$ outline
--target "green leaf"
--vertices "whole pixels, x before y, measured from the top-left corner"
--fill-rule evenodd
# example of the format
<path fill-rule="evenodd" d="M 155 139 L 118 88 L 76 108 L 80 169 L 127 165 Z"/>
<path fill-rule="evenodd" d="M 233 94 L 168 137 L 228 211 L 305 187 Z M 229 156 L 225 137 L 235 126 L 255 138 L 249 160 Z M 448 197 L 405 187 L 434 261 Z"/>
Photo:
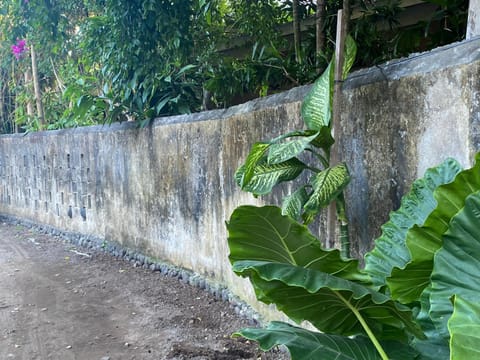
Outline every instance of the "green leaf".
<path fill-rule="evenodd" d="M 307 95 L 303 103 L 302 102 L 301 112 L 303 119 L 308 129 L 319 131 L 322 127 L 329 126 L 331 118 L 331 90 L 333 83 L 333 69 L 334 67 L 331 62 L 323 73 L 314 83 L 311 90 Z"/>
<path fill-rule="evenodd" d="M 235 177 L 237 183 L 243 185 L 242 189 L 252 193 L 255 195 L 262 195 L 270 193 L 274 186 L 282 182 L 292 180 L 299 176 L 303 170 L 307 168 L 306 164 L 295 158 L 278 164 L 269 165 L 265 162 L 257 164 L 253 169 L 253 174 L 249 182 L 245 184 L 245 179 L 246 165 L 241 166 L 236 172 Z"/>
<path fill-rule="evenodd" d="M 439 186 L 451 182 L 461 169 L 460 164 L 452 159 L 448 159 L 440 165 L 436 167 L 428 169 L 423 178 L 416 180 L 412 185 L 410 192 L 402 198 L 401 205 L 399 209 L 391 213 L 389 221 L 382 226 L 382 234 L 379 238 L 375 240 L 375 246 L 373 250 L 365 255 L 365 270 L 371 277 L 373 283 L 377 286 L 384 286 L 386 282 L 386 278 L 390 275 L 394 267 L 403 268 L 410 260 L 410 255 L 405 242 L 407 232 L 415 225 L 423 225 L 424 221 L 437 205 L 433 195 L 435 189 Z"/>
<path fill-rule="evenodd" d="M 414 338 L 411 342 L 411 346 L 421 353 L 421 360 L 445 360 L 449 358 L 450 352 L 448 340 L 445 340 L 439 333 L 435 327 L 429 315 L 430 303 L 430 287 L 427 287 L 422 294 L 420 300 L 421 306 L 421 310 L 416 317 L 415 320 L 421 327 L 427 338 L 423 339 Z"/>
<path fill-rule="evenodd" d="M 284 134 L 270 141 L 270 144 L 276 144 L 283 140 L 288 138 L 299 137 L 309 137 L 315 134 L 318 134 L 313 140 L 311 140 L 310 144 L 317 148 L 323 149 L 326 152 L 328 152 L 330 148 L 335 142 L 331 134 L 331 130 L 328 126 L 324 126 L 319 130 L 300 130 L 289 132 L 291 133 Z"/>
<path fill-rule="evenodd" d="M 277 164 L 288 160 L 297 156 L 306 149 L 309 145 L 320 133 L 315 133 L 310 136 L 296 136 L 296 138 L 285 143 L 277 143 L 270 145 L 269 150 L 267 162 L 270 165 Z"/>
<path fill-rule="evenodd" d="M 252 206 L 240 206 L 234 210 L 227 224 L 229 234 L 228 241 L 230 252 L 229 258 L 232 264 L 239 261 L 250 260 L 266 261 L 291 264 L 332 274 L 347 279 L 360 281 L 367 278 L 358 270 L 358 260 L 343 260 L 338 250 L 324 250 L 317 239 L 310 233 L 307 227 L 300 224 L 289 217 L 282 215 L 279 207 L 271 206 L 258 207 Z"/>
<path fill-rule="evenodd" d="M 454 309 L 453 314 L 448 322 L 448 326 L 451 337 L 450 343 L 451 351 L 451 360 L 478 359 L 480 358 L 480 306 L 477 299 L 473 301 L 466 301 L 459 296 L 455 296 L 453 301 L 454 303 Z"/>
<path fill-rule="evenodd" d="M 274 303 L 277 308 L 297 323 L 307 320 L 321 332 L 348 336 L 363 334 L 368 334 L 363 324 L 367 324 L 371 332 L 379 339 L 401 339 L 406 341 L 409 332 L 418 337 L 423 337 L 421 330 L 412 319 L 412 314 L 409 308 L 394 301 L 389 297 L 358 283 L 333 275 L 310 268 L 295 266 L 288 263 L 278 263 L 267 261 L 253 261 L 236 261 L 232 267 L 234 272 L 244 277 L 249 277 L 254 287 L 258 300 L 268 304 Z"/>
<path fill-rule="evenodd" d="M 282 207 L 282 215 L 287 215 L 296 220 L 299 220 L 302 214 L 302 210 L 304 205 L 308 200 L 309 196 L 306 190 L 305 186 L 298 189 L 290 195 L 283 198 Z"/>
<path fill-rule="evenodd" d="M 430 297 L 430 316 L 437 329 L 445 338 L 449 337 L 447 329 L 447 322 L 453 311 L 453 306 L 450 299 L 453 295 L 459 296 L 465 301 L 478 302 L 480 290 L 480 191 L 478 191 L 467 197 L 464 209 L 452 219 L 449 229 L 444 236 L 443 247 L 435 254 L 433 272 L 431 277 L 432 285 Z M 476 349 L 480 350 L 480 344 Z"/>
<path fill-rule="evenodd" d="M 189 70 L 195 69 L 199 66 L 197 65 L 190 64 L 181 68 L 176 75 L 177 77 L 181 75 L 186 72 L 191 71 Z"/>
<path fill-rule="evenodd" d="M 254 175 L 255 168 L 259 162 L 263 159 L 270 145 L 264 142 L 256 142 L 252 147 L 248 155 L 244 165 L 243 175 L 239 184 L 243 190 L 249 184 L 252 179 Z"/>
<path fill-rule="evenodd" d="M 335 199 L 343 190 L 349 182 L 350 178 L 348 170 L 344 163 L 341 163 L 333 167 L 326 169 L 317 174 L 312 181 L 313 192 L 304 207 L 306 214 L 315 215 L 319 213 L 321 209 L 329 205 L 331 201 Z"/>
<path fill-rule="evenodd" d="M 265 351 L 269 350 L 276 345 L 283 345 L 287 347 L 291 355 L 292 360 L 380 360 L 381 358 L 368 338 L 362 337 L 351 338 L 337 335 L 329 335 L 311 331 L 280 322 L 271 322 L 266 329 L 255 329 L 257 328 L 244 329 L 233 335 L 240 335 L 248 339 L 259 342 L 260 348 Z M 390 360 L 396 360 L 415 359 L 416 354 L 414 350 L 403 344 L 396 342 L 384 342 L 382 344 L 388 355 Z"/>
<path fill-rule="evenodd" d="M 429 283 L 433 267 L 433 260 L 435 252 L 442 246 L 442 237 L 448 228 L 450 220 L 462 209 L 468 195 L 480 189 L 480 152 L 476 157 L 475 166 L 458 174 L 453 182 L 439 187 L 435 190 L 434 195 L 437 206 L 428 217 L 423 226 L 414 226 L 407 232 L 406 243 L 412 260 L 403 268 L 394 268 L 391 275 L 387 280 L 393 298 L 403 303 L 410 303 L 418 300 L 422 292 Z"/>
<path fill-rule="evenodd" d="M 344 62 L 342 72 L 342 79 L 346 79 L 347 76 L 349 72 L 355 61 L 357 51 L 357 47 L 355 42 L 353 38 L 349 35 L 346 38 L 345 45 L 344 58 Z"/>
<path fill-rule="evenodd" d="M 331 134 L 331 130 L 329 126 L 325 126 L 320 129 L 320 131 L 318 135 L 311 143 L 314 147 L 320 148 L 327 152 L 335 142 Z"/>

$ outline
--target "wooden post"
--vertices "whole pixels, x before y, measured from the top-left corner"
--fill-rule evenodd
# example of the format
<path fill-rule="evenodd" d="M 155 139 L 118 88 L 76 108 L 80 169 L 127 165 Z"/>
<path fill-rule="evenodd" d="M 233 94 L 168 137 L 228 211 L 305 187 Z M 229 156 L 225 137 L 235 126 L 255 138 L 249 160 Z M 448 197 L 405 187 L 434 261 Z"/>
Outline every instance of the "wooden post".
<path fill-rule="evenodd" d="M 342 71 L 343 73 L 344 52 L 346 32 L 345 32 L 346 28 L 344 22 L 345 20 L 343 10 L 338 10 L 335 55 L 335 63 L 334 86 L 332 113 L 332 135 L 335 139 L 335 144 L 332 146 L 330 156 L 330 167 L 337 165 L 341 160 L 340 150 L 338 145 L 340 141 L 341 131 L 340 121 L 341 109 L 341 87 L 343 79 Z M 335 202 L 332 202 L 328 208 L 327 217 L 327 231 L 329 242 L 330 240 L 329 246 L 332 248 L 339 248 L 338 233 L 337 208 Z"/>
<path fill-rule="evenodd" d="M 36 55 L 33 45 L 30 45 L 31 57 L 32 65 L 32 69 L 34 88 L 35 99 L 36 101 L 37 113 L 39 120 L 41 129 L 43 128 L 45 123 L 43 106 L 42 101 L 40 86 L 39 82 Z"/>

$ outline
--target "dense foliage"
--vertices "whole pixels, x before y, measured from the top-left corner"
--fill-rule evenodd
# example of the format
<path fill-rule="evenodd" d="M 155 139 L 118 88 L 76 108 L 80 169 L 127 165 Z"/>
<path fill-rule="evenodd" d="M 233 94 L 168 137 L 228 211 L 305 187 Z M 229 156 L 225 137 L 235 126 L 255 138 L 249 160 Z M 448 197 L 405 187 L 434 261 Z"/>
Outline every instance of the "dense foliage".
<path fill-rule="evenodd" d="M 286 345 L 293 359 L 356 359 L 360 360 L 395 359 L 453 360 L 476 359 L 479 355 L 478 331 L 480 324 L 478 301 L 480 256 L 480 154 L 477 154 L 475 167 L 463 171 L 458 163 L 451 159 L 427 171 L 424 177 L 413 184 L 412 189 L 402 200 L 401 207 L 390 215 L 390 220 L 382 228 L 382 236 L 375 241 L 375 248 L 365 256 L 365 268 L 358 268 L 358 260 L 342 258 L 337 250 L 325 250 L 305 226 L 282 214 L 279 208 L 271 206 L 260 207 L 242 206 L 235 209 L 228 223 L 230 255 L 233 270 L 239 275 L 250 279 L 258 299 L 268 304 L 273 304 L 297 323 L 307 320 L 321 332 L 315 332 L 280 322 L 274 322 L 264 329 L 243 329 L 237 334 L 259 342 L 261 348 L 267 350 L 276 345 Z"/>
<path fill-rule="evenodd" d="M 322 29 L 326 41 L 320 52 L 316 51 L 314 25 L 303 32 L 299 50 L 295 48 L 285 31 L 292 28 L 294 2 L 270 0 L 179 0 L 174 2 L 165 0 L 57 0 L 0 0 L 0 132 L 29 131 L 41 128 L 52 129 L 131 119 L 144 123 L 155 116 L 193 112 L 204 108 L 223 107 L 254 97 L 261 96 L 302 84 L 312 82 L 327 65 L 332 52 L 336 13 L 342 1 L 326 0 Z M 364 15 L 351 22 L 352 33 L 363 50 L 357 61 L 358 66 L 368 65 L 460 39 L 464 36 L 468 0 L 447 1 L 431 0 L 436 6 L 430 21 L 413 25 L 398 31 L 397 26 L 402 11 L 397 0 L 383 2 L 358 1 L 353 4 Z M 297 12 L 300 20 L 312 19 L 316 10 L 316 0 L 299 1 Z M 45 109 L 45 122 L 35 110 L 37 96 Z M 34 71 L 30 54 L 35 50 L 38 70 Z M 34 93 L 35 78 L 39 84 L 38 95 Z M 389 29 L 371 24 L 389 23 Z M 13 50 L 20 40 L 25 48 Z"/>

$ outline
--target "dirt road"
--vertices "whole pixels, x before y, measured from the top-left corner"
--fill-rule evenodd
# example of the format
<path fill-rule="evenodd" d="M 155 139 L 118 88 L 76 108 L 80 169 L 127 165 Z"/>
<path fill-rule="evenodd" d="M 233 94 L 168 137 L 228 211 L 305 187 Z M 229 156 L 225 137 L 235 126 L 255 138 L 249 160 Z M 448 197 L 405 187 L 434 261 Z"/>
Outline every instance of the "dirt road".
<path fill-rule="evenodd" d="M 208 293 L 156 272 L 134 267 L 129 263 L 102 253 L 90 253 L 54 237 L 38 233 L 22 226 L 0 223 L 0 359 L 34 360 L 57 359 L 67 360 L 180 359 L 234 360 L 239 359 L 287 359 L 284 353 L 261 354 L 255 345 L 240 339 L 231 339 L 230 334 L 236 330 L 249 325 L 247 320 L 239 318 L 229 304 L 218 300 Z"/>

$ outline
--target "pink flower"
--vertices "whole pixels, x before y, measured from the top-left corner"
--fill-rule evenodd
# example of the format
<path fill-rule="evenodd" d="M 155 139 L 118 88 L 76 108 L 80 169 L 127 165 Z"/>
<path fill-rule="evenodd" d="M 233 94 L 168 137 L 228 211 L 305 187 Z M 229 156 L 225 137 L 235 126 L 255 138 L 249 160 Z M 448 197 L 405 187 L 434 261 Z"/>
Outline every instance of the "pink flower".
<path fill-rule="evenodd" d="M 17 60 L 19 60 L 25 51 L 27 50 L 26 45 L 26 40 L 24 39 L 19 39 L 21 40 L 17 40 L 16 44 L 12 45 L 11 44 L 11 48 L 12 52 Z"/>

